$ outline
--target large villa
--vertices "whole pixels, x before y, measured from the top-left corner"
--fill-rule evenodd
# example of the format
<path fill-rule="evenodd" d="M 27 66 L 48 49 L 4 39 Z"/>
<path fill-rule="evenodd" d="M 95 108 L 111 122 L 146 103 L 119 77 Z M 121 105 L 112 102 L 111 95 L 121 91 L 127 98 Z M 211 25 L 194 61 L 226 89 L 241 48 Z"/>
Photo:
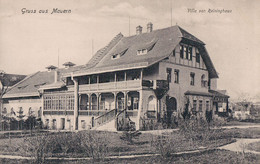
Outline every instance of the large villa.
<path fill-rule="evenodd" d="M 153 24 L 148 22 L 146 32 L 143 31 L 141 26 L 136 27 L 136 35 L 125 37 L 120 33 L 116 36 L 103 48 L 97 51 L 95 55 L 84 65 L 77 66 L 70 62 L 64 63 L 64 68 L 58 68 L 52 65 L 48 66 L 46 71 L 34 73 L 16 84 L 3 96 L 3 110 L 11 115 L 17 113 L 22 113 L 26 115 L 33 113 L 43 121 L 44 126 L 50 129 L 69 130 L 97 129 L 114 131 L 119 130 L 122 122 L 127 117 L 137 129 L 142 129 L 145 121 L 152 121 L 157 122 L 164 118 L 171 120 L 174 115 L 180 117 L 185 110 L 189 110 L 194 116 L 204 118 L 207 112 L 212 112 L 212 118 L 217 117 L 219 113 L 228 111 L 218 110 L 219 107 L 226 108 L 228 105 L 228 96 L 217 91 L 217 81 L 218 75 L 216 70 L 205 47 L 205 43 L 183 29 L 177 25 L 163 29 L 153 30 Z"/>

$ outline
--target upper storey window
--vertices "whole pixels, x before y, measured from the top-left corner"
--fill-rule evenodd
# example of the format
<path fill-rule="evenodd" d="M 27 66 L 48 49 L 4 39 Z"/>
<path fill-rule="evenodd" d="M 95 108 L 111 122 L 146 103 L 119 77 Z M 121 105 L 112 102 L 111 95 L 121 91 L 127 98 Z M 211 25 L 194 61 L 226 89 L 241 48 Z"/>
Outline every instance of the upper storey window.
<path fill-rule="evenodd" d="M 199 51 L 196 47 L 196 62 L 199 63 L 200 63 L 200 56 Z"/>
<path fill-rule="evenodd" d="M 142 49 L 137 51 L 137 55 L 143 55 L 147 54 L 148 50 L 146 49 Z"/>
<path fill-rule="evenodd" d="M 123 51 L 119 51 L 119 53 L 114 53 L 112 56 L 111 54 L 111 59 L 117 59 L 124 55 L 128 49 L 124 49 Z"/>
<path fill-rule="evenodd" d="M 192 60 L 192 54 L 193 56 L 192 51 L 193 47 L 188 45 L 180 45 L 180 58 L 190 60 Z"/>
<path fill-rule="evenodd" d="M 183 60 L 184 54 L 184 46 L 182 45 L 180 45 L 180 58 L 182 58 Z"/>
<path fill-rule="evenodd" d="M 137 51 L 137 55 L 146 55 L 147 53 L 153 49 L 157 41 L 153 41 L 151 42 L 150 42 L 140 46 Z"/>

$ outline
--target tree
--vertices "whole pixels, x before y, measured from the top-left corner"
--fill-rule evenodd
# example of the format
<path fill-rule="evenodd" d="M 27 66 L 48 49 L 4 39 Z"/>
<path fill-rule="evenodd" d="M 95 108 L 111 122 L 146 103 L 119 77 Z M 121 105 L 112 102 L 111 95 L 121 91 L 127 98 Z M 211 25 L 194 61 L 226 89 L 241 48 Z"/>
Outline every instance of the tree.
<path fill-rule="evenodd" d="M 0 70 L 0 122 L 1 126 L 0 126 L 2 129 L 2 119 L 3 121 L 2 116 L 2 103 L 3 103 L 2 99 L 3 95 L 7 92 L 9 85 L 9 83 L 6 76 L 4 75 L 6 75 L 4 71 L 2 70 Z"/>

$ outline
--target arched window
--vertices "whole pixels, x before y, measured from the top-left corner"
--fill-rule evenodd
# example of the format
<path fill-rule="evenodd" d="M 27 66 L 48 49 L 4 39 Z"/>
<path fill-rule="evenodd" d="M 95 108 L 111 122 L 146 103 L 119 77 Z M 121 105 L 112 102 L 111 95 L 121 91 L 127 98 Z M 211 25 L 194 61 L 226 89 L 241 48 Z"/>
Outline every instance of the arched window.
<path fill-rule="evenodd" d="M 7 108 L 5 107 L 2 112 L 3 115 L 6 115 L 7 113 Z"/>
<path fill-rule="evenodd" d="M 30 117 L 33 113 L 33 111 L 31 107 L 29 107 L 28 114 Z"/>
<path fill-rule="evenodd" d="M 204 74 L 201 76 L 201 87 L 206 87 L 207 85 L 207 81 Z"/>

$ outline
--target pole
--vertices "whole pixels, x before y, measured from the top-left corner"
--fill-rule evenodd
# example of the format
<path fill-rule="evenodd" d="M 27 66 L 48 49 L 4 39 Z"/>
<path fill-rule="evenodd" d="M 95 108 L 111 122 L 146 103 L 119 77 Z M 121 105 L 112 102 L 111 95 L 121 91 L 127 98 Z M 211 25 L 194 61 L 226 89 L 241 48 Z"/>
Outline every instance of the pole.
<path fill-rule="evenodd" d="M 172 0 L 171 1 L 171 27 L 172 25 Z"/>

